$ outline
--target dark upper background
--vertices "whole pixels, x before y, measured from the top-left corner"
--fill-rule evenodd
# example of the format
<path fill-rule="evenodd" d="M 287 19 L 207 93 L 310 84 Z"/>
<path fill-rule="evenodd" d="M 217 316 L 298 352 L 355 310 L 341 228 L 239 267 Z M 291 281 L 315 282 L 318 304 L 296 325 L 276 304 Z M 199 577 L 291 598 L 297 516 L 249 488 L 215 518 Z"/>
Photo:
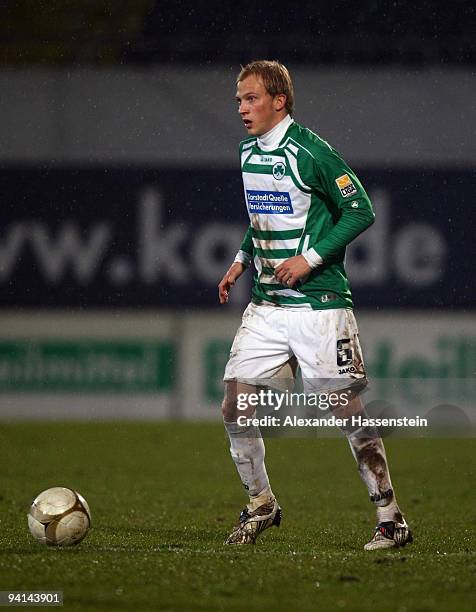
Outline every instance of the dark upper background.
<path fill-rule="evenodd" d="M 67 0 L 58 1 L 0 0 L 0 55 L 3 65 L 57 65 L 178 64 L 195 65 L 238 64 L 252 58 L 277 57 L 284 62 L 312 65 L 362 65 L 375 64 L 391 66 L 474 65 L 476 58 L 474 41 L 475 13 L 474 2 L 462 0 L 423 0 L 418 2 L 367 0 L 303 0 L 298 3 L 269 1 L 265 3 L 233 2 L 214 0 L 162 2 L 151 0 Z"/>
<path fill-rule="evenodd" d="M 226 74 L 229 88 L 239 65 L 258 58 L 276 58 L 290 65 L 302 92 L 308 81 L 308 104 L 317 106 L 317 116 L 324 118 L 330 104 L 332 121 L 351 116 L 347 126 L 338 125 L 345 155 L 353 150 L 352 163 L 374 200 L 378 223 L 350 252 L 348 266 L 358 307 L 473 308 L 470 258 L 465 248 L 474 218 L 474 157 L 462 140 L 471 136 L 471 125 L 460 129 L 476 58 L 474 40 L 475 12 L 472 2 L 395 2 L 336 0 L 254 3 L 208 1 L 167 3 L 148 0 L 66 0 L 54 2 L 0 0 L 0 77 L 5 85 L 0 93 L 0 165 L 0 307 L 90 307 L 99 306 L 216 307 L 216 285 L 235 250 L 246 223 L 239 176 L 234 154 L 224 150 L 222 163 L 214 163 L 223 141 L 203 140 L 212 131 L 227 132 L 228 107 L 214 108 L 214 101 L 201 91 L 202 75 Z M 325 85 L 345 91 L 343 98 L 319 98 L 316 92 Z M 400 82 L 411 88 L 411 96 L 398 98 Z M 425 147 L 420 143 L 430 132 L 442 135 Z M 244 286 L 235 304 L 246 302 L 248 287 Z M 394 165 L 392 154 L 399 149 L 404 160 Z M 206 125 L 203 133 L 192 138 L 199 123 Z M 226 146 L 236 146 L 234 135 L 225 139 Z"/>

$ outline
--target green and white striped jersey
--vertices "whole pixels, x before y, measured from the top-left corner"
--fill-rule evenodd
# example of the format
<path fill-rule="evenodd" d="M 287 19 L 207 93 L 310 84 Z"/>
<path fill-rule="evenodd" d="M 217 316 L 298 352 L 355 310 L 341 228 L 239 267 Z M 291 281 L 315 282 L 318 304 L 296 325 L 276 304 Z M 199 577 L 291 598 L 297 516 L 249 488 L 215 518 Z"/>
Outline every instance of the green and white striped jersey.
<path fill-rule="evenodd" d="M 370 201 L 359 180 L 334 149 L 317 135 L 293 121 L 275 150 L 265 152 L 259 148 L 257 137 L 248 138 L 239 144 L 245 197 L 250 223 L 236 259 L 248 264 L 253 257 L 256 270 L 251 300 L 257 304 L 273 304 L 281 307 L 323 309 L 349 307 L 353 306 L 350 290 L 344 267 L 345 247 L 358 235 L 373 223 L 374 215 Z M 274 269 L 286 259 L 306 252 L 306 259 L 316 261 L 322 258 L 323 264 L 314 268 L 308 276 L 292 288 L 280 284 L 274 276 Z"/>

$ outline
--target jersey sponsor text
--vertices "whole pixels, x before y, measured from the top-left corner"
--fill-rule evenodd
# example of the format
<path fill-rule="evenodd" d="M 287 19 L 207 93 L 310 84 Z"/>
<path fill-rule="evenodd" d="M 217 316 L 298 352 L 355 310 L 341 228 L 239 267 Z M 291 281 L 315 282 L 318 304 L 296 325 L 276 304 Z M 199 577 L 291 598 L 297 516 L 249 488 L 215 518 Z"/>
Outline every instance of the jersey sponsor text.
<path fill-rule="evenodd" d="M 265 191 L 251 190 L 247 189 L 246 193 L 248 209 L 249 213 L 258 214 L 290 214 L 294 213 L 291 198 L 289 192 L 281 192 Z"/>

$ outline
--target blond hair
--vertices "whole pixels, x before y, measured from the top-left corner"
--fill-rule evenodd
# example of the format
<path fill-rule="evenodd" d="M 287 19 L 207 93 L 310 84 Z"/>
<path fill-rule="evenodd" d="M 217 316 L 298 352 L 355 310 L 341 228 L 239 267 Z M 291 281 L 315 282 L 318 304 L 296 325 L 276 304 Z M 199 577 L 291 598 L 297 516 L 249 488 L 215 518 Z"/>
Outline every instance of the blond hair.
<path fill-rule="evenodd" d="M 259 60 L 251 62 L 242 67 L 236 81 L 237 84 L 249 76 L 252 75 L 260 76 L 267 92 L 273 97 L 283 93 L 286 97 L 286 102 L 285 107 L 288 113 L 292 116 L 294 109 L 294 90 L 292 81 L 288 69 L 278 61 Z"/>

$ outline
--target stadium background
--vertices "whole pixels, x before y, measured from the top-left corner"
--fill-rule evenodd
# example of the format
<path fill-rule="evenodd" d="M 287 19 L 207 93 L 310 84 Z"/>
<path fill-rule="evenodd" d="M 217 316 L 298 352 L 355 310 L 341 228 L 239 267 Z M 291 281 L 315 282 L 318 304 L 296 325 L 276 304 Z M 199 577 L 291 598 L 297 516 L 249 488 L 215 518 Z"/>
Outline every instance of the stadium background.
<path fill-rule="evenodd" d="M 349 249 L 348 266 L 365 351 L 371 372 L 382 377 L 417 376 L 436 377 L 443 352 L 448 377 L 466 377 L 475 347 L 474 294 L 471 287 L 472 260 L 467 250 L 474 221 L 473 193 L 476 146 L 469 113 L 475 98 L 474 56 L 467 3 L 424 3 L 406 12 L 405 3 L 343 2 L 304 3 L 297 12 L 277 3 L 272 10 L 208 2 L 180 2 L 166 10 L 157 2 L 48 2 L 35 5 L 35 20 L 30 19 L 31 2 L 1 2 L 0 143 L 1 174 L 0 239 L 0 417 L 168 416 L 217 417 L 221 370 L 241 312 L 248 298 L 251 273 L 235 289 L 231 306 L 219 309 L 215 288 L 240 243 L 246 224 L 237 159 L 237 144 L 244 136 L 234 100 L 234 80 L 239 64 L 257 57 L 276 57 L 288 64 L 294 76 L 297 100 L 296 120 L 313 129 L 340 151 L 361 177 L 377 210 L 377 223 Z M 379 363 L 382 346 L 391 347 L 387 365 Z"/>
<path fill-rule="evenodd" d="M 212 441 L 221 435 L 219 410 L 223 366 L 250 289 L 251 274 L 240 280 L 227 307 L 218 307 L 216 286 L 235 253 L 247 224 L 236 149 L 244 134 L 236 109 L 234 81 L 240 65 L 257 58 L 276 58 L 289 66 L 295 80 L 297 120 L 327 139 L 354 168 L 370 194 L 378 216 L 375 225 L 350 247 L 347 264 L 368 368 L 374 378 L 474 378 L 476 324 L 471 245 L 474 229 L 475 87 L 474 10 L 470 2 L 384 2 L 347 0 L 246 5 L 214 1 L 165 4 L 152 1 L 74 0 L 42 2 L 0 0 L 0 418 L 4 439 L 2 465 L 8 465 L 6 490 L 16 491 L 16 506 L 5 510 L 10 517 L 37 492 L 34 477 L 16 478 L 38 462 L 40 449 L 53 463 L 58 452 L 68 467 L 64 474 L 77 474 L 66 444 L 49 450 L 47 439 L 75 441 L 74 432 L 63 421 L 87 421 L 77 426 L 88 456 L 100 457 L 86 424 L 105 420 L 117 430 L 97 425 L 103 439 L 116 446 L 110 431 L 139 448 L 139 430 L 121 429 L 120 421 L 160 421 L 175 440 L 193 440 L 187 423 L 166 425 L 171 419 L 216 421 L 217 429 L 199 430 Z M 97 514 L 107 525 L 108 511 L 100 495 L 102 485 L 78 474 L 78 488 L 89 486 Z M 51 484 L 52 473 L 61 481 L 60 465 L 50 471 L 43 467 L 38 483 Z M 238 482 L 232 481 L 226 521 L 236 509 Z M 178 457 L 177 471 L 191 469 L 190 459 Z M 30 431 L 28 421 L 48 423 Z M 21 542 L 24 526 L 12 531 Z M 204 465 L 196 476 L 208 481 Z M 461 598 L 454 609 L 465 609 Z"/>

